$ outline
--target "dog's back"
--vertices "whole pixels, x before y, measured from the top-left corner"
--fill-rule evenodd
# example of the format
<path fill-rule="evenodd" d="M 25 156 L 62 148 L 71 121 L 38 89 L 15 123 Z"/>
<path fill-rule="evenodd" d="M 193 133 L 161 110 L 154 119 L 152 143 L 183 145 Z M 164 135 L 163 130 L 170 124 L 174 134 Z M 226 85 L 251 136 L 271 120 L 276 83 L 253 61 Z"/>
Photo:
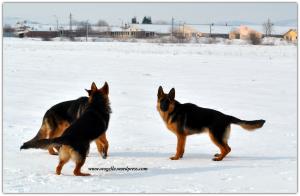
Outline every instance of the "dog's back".
<path fill-rule="evenodd" d="M 62 135 L 64 130 L 78 118 L 79 118 L 86 108 L 88 103 L 88 97 L 80 97 L 80 98 L 73 100 L 62 102 L 57 104 L 53 106 L 49 109 L 46 112 L 43 117 L 42 124 L 38 132 L 35 137 L 28 141 L 26 142 L 29 142 L 40 139 L 46 139 L 51 138 L 58 137 Z M 49 151 L 51 155 L 53 153 L 50 149 Z"/>
<path fill-rule="evenodd" d="M 218 111 L 212 109 L 204 108 L 198 106 L 194 104 L 188 103 L 182 104 L 177 101 L 176 101 L 174 110 L 172 115 L 174 119 L 173 121 L 179 121 L 184 124 L 182 124 L 183 128 L 198 133 L 202 132 L 204 128 L 208 128 L 216 124 L 222 123 L 223 124 L 230 124 L 229 119 L 227 119 L 227 115 L 224 114 Z"/>
<path fill-rule="evenodd" d="M 68 128 L 64 132 L 61 137 L 64 138 L 67 143 L 75 149 L 83 144 L 89 143 L 97 138 L 107 130 L 109 119 L 109 113 L 105 111 L 96 110 L 93 108 L 87 108 L 83 115 L 77 120 Z"/>

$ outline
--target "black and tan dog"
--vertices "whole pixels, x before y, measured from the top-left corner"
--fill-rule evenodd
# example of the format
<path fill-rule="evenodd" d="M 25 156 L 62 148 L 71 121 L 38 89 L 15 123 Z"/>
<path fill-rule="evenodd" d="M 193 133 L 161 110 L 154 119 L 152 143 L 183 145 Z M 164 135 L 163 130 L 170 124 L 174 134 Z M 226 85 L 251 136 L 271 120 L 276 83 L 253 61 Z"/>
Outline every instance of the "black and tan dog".
<path fill-rule="evenodd" d="M 88 105 L 88 97 L 81 97 L 75 100 L 72 100 L 59 103 L 51 107 L 45 114 L 42 121 L 42 124 L 38 132 L 34 138 L 24 143 L 25 144 L 36 140 L 43 139 L 50 139 L 60 137 L 69 126 L 84 113 Z M 108 157 L 107 156 L 109 144 L 106 137 L 105 133 L 95 140 L 100 155 L 104 158 Z M 59 146 L 55 146 L 51 145 L 48 149 L 48 152 L 53 155 L 58 155 Z"/>
<path fill-rule="evenodd" d="M 109 90 L 108 84 L 105 82 L 104 86 L 98 90 L 94 82 L 92 85 L 91 90 L 87 90 L 89 94 L 88 103 L 87 107 L 81 116 L 67 128 L 61 136 L 56 138 L 51 139 L 47 139 L 35 140 L 31 142 L 25 143 L 21 147 L 21 149 L 36 148 L 46 149 L 52 145 L 56 145 L 61 146 L 59 150 L 59 163 L 56 169 L 56 174 L 60 175 L 63 165 L 68 162 L 71 157 L 74 160 L 76 164 L 74 171 L 74 175 L 84 176 L 90 174 L 81 173 L 81 168 L 85 161 L 90 146 L 90 142 L 94 141 L 101 135 L 105 133 L 108 127 L 110 116 L 111 110 L 108 96 Z"/>
<path fill-rule="evenodd" d="M 161 85 L 158 90 L 157 109 L 159 112 L 168 129 L 172 131 L 177 137 L 177 150 L 176 155 L 169 159 L 177 160 L 183 157 L 185 147 L 186 139 L 188 135 L 196 134 L 206 132 L 208 132 L 211 139 L 215 145 L 219 148 L 221 153 L 215 155 L 214 161 L 221 161 L 231 150 L 228 144 L 228 140 L 230 132 L 230 125 L 235 124 L 239 125 L 243 128 L 250 131 L 262 127 L 266 120 L 255 120 L 251 121 L 241 120 L 235 117 L 227 115 L 215 110 L 204 108 L 199 107 L 193 104 L 189 103 L 182 104 L 175 100 L 175 90 L 173 87 L 168 94 L 165 94 Z"/>

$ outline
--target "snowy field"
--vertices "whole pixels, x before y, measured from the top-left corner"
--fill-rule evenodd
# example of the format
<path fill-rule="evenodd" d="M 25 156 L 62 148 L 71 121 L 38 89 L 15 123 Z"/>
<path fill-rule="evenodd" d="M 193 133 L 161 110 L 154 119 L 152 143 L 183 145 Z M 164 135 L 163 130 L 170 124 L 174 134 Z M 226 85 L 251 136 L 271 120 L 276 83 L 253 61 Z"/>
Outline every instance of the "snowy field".
<path fill-rule="evenodd" d="M 139 43 L 97 42 L 82 43 L 78 42 L 47 42 L 9 38 L 3 39 L 3 192 L 8 193 L 184 193 L 295 193 L 297 189 L 297 49 L 296 45 L 274 46 L 231 45 L 213 44 L 161 44 Z M 91 144 L 90 152 L 82 172 L 89 172 L 93 176 L 85 177 L 73 177 L 74 162 L 70 162 L 63 168 L 61 177 L 55 174 L 55 168 L 58 162 L 58 157 L 49 155 L 47 151 L 31 149 L 24 151 L 19 150 L 20 145 L 34 136 L 40 127 L 42 118 L 46 110 L 56 103 L 86 95 L 85 88 L 89 88 L 92 80 L 101 87 L 106 80 L 110 86 L 110 98 L 113 111 L 107 135 L 110 143 L 109 156 L 106 160 L 99 157 L 95 144 Z M 215 162 L 211 160 L 218 149 L 210 140 L 207 134 L 188 136 L 184 158 L 175 162 L 169 159 L 176 151 L 176 136 L 167 130 L 156 109 L 157 90 L 160 84 L 167 92 L 174 86 L 176 90 L 176 99 L 183 103 L 192 102 L 203 107 L 213 108 L 242 119 L 266 119 L 265 127 L 254 132 L 248 132 L 233 124 L 229 143 L 233 151 L 221 162 Z M 148 168 L 148 171 L 89 171 L 88 168 L 112 168 L 125 167 Z"/>

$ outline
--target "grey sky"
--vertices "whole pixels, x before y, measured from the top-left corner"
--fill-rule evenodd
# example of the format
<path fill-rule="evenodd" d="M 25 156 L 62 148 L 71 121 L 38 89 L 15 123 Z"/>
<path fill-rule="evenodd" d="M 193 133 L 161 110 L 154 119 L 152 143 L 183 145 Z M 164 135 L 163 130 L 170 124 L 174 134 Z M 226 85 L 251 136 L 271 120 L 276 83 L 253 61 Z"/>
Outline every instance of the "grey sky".
<path fill-rule="evenodd" d="M 45 23 L 55 23 L 55 14 L 59 19 L 60 23 L 67 23 L 69 14 L 71 12 L 76 20 L 88 20 L 92 22 L 95 22 L 100 19 L 106 20 L 110 24 L 119 24 L 122 22 L 129 22 L 133 16 L 137 16 L 138 21 L 141 21 L 144 16 L 152 16 L 152 21 L 163 20 L 169 22 L 171 21 L 172 16 L 178 21 L 183 21 L 189 23 L 206 23 L 224 21 L 246 21 L 258 23 L 264 22 L 268 17 L 273 21 L 278 21 L 292 19 L 297 19 L 297 3 L 200 3 L 3 3 L 3 13 L 4 19 L 7 17 L 20 17 L 24 19 Z"/>

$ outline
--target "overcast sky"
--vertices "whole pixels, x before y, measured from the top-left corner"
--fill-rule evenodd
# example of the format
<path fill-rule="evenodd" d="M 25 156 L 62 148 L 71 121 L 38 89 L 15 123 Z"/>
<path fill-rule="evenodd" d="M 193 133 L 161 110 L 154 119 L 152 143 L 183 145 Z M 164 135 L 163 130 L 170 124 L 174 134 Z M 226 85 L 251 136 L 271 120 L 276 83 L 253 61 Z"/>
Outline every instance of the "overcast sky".
<path fill-rule="evenodd" d="M 92 22 L 96 22 L 100 19 L 106 20 L 110 24 L 116 25 L 122 22 L 130 22 L 133 16 L 137 16 L 138 21 L 141 21 L 144 16 L 151 16 L 153 21 L 162 20 L 170 22 L 173 15 L 176 21 L 183 21 L 187 23 L 196 23 L 198 24 L 215 22 L 238 21 L 247 21 L 257 23 L 265 22 L 268 17 L 273 21 L 277 21 L 293 19 L 297 19 L 297 3 L 3 3 L 3 13 L 4 19 L 7 17 L 20 17 L 23 19 L 31 20 L 43 23 L 55 23 L 55 14 L 58 18 L 60 23 L 67 23 L 69 14 L 72 13 L 72 14 L 76 20 L 88 20 Z"/>

